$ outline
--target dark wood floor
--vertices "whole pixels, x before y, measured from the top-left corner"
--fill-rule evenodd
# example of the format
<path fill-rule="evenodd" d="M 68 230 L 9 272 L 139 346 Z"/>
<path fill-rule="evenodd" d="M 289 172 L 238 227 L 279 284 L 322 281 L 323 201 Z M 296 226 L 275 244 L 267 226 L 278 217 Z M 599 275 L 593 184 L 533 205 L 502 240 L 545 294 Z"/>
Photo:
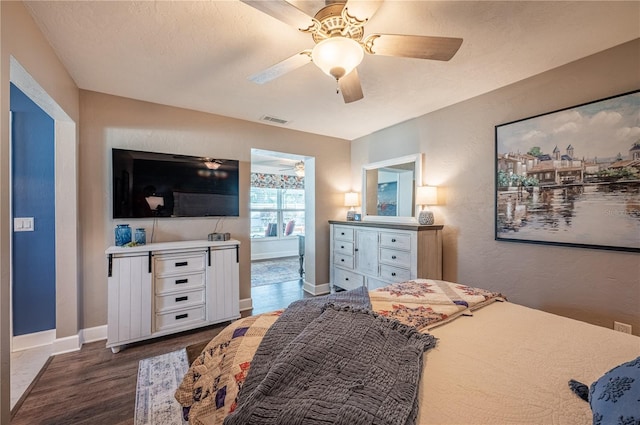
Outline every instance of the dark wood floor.
<path fill-rule="evenodd" d="M 223 324 L 173 336 L 161 338 L 129 346 L 115 355 L 105 347 L 105 340 L 83 345 L 81 351 L 54 356 L 39 377 L 11 420 L 11 425 L 133 425 L 137 373 L 139 361 L 146 358 L 166 353 L 211 339 L 225 326 Z M 252 297 L 254 305 L 253 315 L 285 307 L 291 302 L 309 295 L 302 291 L 301 281 L 292 281 L 283 283 L 252 288 Z"/>
<path fill-rule="evenodd" d="M 292 302 L 304 298 L 313 297 L 302 289 L 303 280 L 295 280 L 272 285 L 260 286 L 252 288 L 252 296 L 253 310 L 252 314 L 259 314 L 286 307 Z"/>

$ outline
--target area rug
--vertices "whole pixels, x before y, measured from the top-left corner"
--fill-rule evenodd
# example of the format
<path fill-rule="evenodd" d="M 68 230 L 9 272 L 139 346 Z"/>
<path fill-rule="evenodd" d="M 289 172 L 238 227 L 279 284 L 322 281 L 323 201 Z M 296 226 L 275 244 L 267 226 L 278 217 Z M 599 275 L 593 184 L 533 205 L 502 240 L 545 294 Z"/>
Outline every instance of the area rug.
<path fill-rule="evenodd" d="M 295 256 L 270 260 L 255 261 L 251 262 L 251 287 L 268 285 L 278 283 L 291 281 L 300 279 L 299 268 L 300 268 L 299 257 Z"/>
<path fill-rule="evenodd" d="M 134 421 L 134 425 L 187 425 L 182 419 L 182 408 L 173 395 L 181 382 L 189 367 L 186 349 L 181 349 L 176 351 L 142 360 L 139 363 L 136 392 L 136 403 Z"/>

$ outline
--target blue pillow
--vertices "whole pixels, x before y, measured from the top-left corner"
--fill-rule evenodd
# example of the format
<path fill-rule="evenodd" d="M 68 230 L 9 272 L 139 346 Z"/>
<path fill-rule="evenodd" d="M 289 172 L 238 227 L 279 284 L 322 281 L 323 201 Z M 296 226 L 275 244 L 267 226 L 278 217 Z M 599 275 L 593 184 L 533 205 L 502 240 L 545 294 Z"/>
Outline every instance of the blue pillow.
<path fill-rule="evenodd" d="M 640 425 L 640 356 L 638 358 L 615 367 L 606 373 L 596 381 L 592 383 L 589 389 L 588 398 L 593 415 L 593 425 L 600 425 L 612 424 L 621 425 Z M 568 384 L 575 393 L 584 398 L 585 386 L 573 380 Z"/>

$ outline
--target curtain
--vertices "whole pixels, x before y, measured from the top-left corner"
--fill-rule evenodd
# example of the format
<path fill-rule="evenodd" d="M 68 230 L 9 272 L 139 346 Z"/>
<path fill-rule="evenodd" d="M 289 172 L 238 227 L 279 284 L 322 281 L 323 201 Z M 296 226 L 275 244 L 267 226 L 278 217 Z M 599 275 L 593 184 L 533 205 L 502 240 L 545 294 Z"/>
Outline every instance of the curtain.
<path fill-rule="evenodd" d="M 304 189 L 304 177 L 301 177 L 293 175 L 284 175 L 260 173 L 251 173 L 251 187 L 279 189 Z"/>

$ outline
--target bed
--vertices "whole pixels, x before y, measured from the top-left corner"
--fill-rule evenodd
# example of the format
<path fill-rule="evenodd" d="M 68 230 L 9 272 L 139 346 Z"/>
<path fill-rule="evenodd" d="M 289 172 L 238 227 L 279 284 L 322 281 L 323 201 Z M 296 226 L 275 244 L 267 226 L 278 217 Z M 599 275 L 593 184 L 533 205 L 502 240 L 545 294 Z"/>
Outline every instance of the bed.
<path fill-rule="evenodd" d="M 582 424 L 599 423 L 591 405 L 574 393 L 567 383 L 572 379 L 588 385 L 602 377 L 608 370 L 640 357 L 640 338 L 511 303 L 501 294 L 451 282 L 418 279 L 367 292 L 363 289 L 309 299 L 292 304 L 288 309 L 240 319 L 227 327 L 210 342 L 191 366 L 176 394 L 190 423 L 196 425 L 270 423 L 314 425 L 327 423 L 468 424 Z"/>

